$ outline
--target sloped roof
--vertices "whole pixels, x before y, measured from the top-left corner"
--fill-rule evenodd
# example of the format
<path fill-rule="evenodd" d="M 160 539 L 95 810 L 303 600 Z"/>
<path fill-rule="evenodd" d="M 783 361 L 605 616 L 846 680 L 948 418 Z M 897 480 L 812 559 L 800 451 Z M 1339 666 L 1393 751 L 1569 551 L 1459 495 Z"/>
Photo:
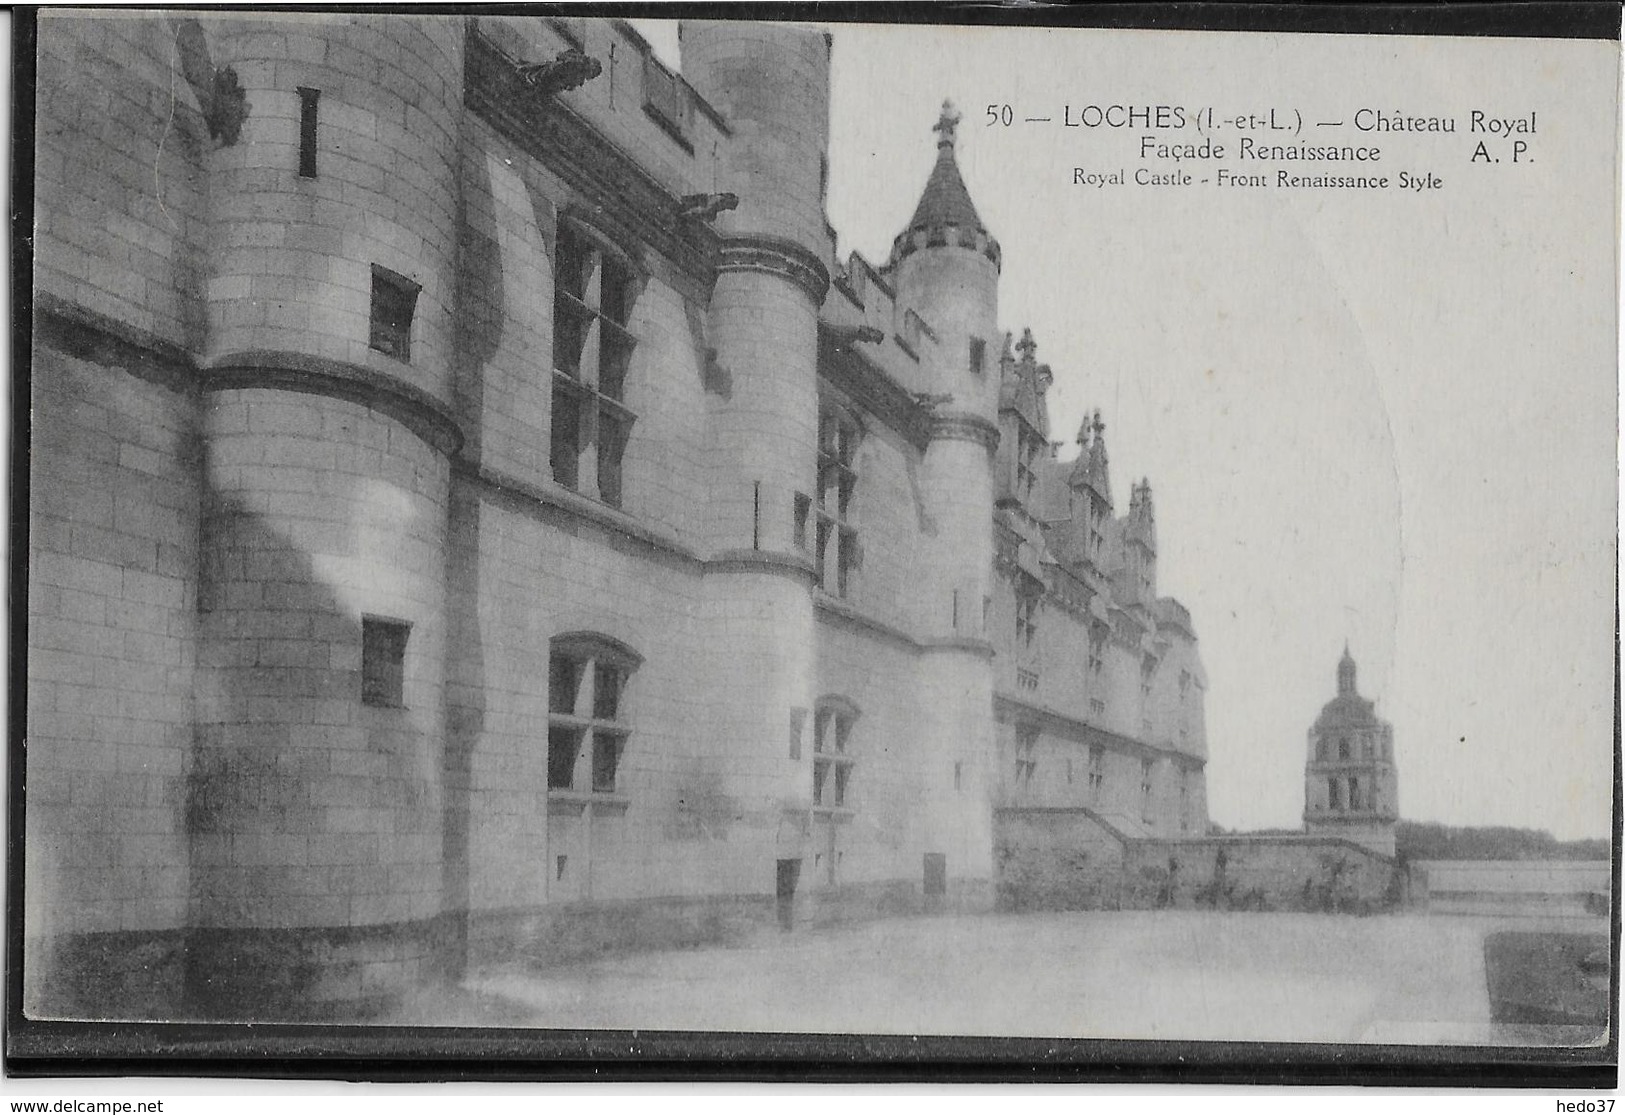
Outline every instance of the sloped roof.
<path fill-rule="evenodd" d="M 942 115 L 932 130 L 938 133 L 937 158 L 907 231 L 945 225 L 954 225 L 986 232 L 962 178 L 954 153 L 956 130 L 960 118 L 950 102 L 944 101 Z"/>
<path fill-rule="evenodd" d="M 1326 704 L 1321 711 L 1315 723 L 1316 728 L 1376 726 L 1385 723 L 1375 714 L 1373 702 L 1357 695 L 1340 695 Z"/>
<path fill-rule="evenodd" d="M 939 143 L 937 159 L 908 227 L 911 230 L 949 224 L 986 231 L 965 185 L 957 164 L 952 143 Z"/>

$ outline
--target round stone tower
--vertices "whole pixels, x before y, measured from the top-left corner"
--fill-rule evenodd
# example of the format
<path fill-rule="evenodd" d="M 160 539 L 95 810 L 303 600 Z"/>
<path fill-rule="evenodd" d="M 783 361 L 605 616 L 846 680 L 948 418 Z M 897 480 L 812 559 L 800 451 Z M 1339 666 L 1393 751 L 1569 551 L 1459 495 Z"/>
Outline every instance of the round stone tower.
<path fill-rule="evenodd" d="M 921 673 L 922 739 L 928 741 L 930 768 L 949 771 L 960 762 L 960 790 L 947 778 L 930 780 L 920 836 L 928 853 L 946 854 L 950 879 L 981 881 L 991 876 L 991 813 L 983 806 L 967 814 L 966 800 L 986 803 L 993 773 L 985 768 L 993 748 L 991 645 L 984 627 L 992 565 L 993 456 L 998 440 L 997 412 L 1001 377 L 996 352 L 1000 248 L 980 219 L 962 179 L 955 154 L 957 116 L 946 102 L 937 125 L 937 159 L 909 225 L 895 240 L 888 268 L 895 284 L 898 312 L 914 311 L 935 336 L 935 344 L 921 344 L 921 372 L 926 394 L 935 396 L 920 485 L 934 530 L 922 566 L 919 620 L 925 649 Z"/>
<path fill-rule="evenodd" d="M 790 737 L 797 722 L 811 732 L 816 638 L 811 591 L 814 569 L 805 537 L 797 538 L 799 498 L 816 490 L 818 312 L 830 282 L 823 186 L 828 132 L 829 38 L 824 32 L 761 23 L 685 22 L 680 29 L 684 77 L 727 118 L 733 136 L 717 151 L 716 190 L 738 195 L 738 207 L 720 215 L 716 226 L 723 239 L 707 326 L 708 355 L 725 387 L 708 396 L 711 472 L 705 588 L 715 665 L 713 754 L 707 757 L 722 795 L 737 804 L 722 821 L 729 832 L 725 844 L 707 849 L 702 873 L 711 888 L 764 892 L 794 884 L 798 861 L 811 858 L 806 824 L 812 791 L 810 744 L 798 756 Z"/>
<path fill-rule="evenodd" d="M 1002 260 L 999 244 L 983 225 L 961 175 L 955 154 L 958 115 L 947 101 L 937 124 L 937 158 L 909 225 L 894 240 L 888 267 L 896 290 L 898 307 L 914 309 L 938 338 L 923 369 L 931 393 L 953 394 L 953 402 L 944 405 L 945 412 L 969 414 L 996 424 L 1000 382 L 998 372 L 998 284 Z"/>
<path fill-rule="evenodd" d="M 1346 646 L 1337 671 L 1337 696 L 1325 706 L 1309 732 L 1305 776 L 1305 824 L 1309 833 L 1342 836 L 1391 857 L 1395 851 L 1395 826 L 1398 820 L 1397 769 L 1394 761 L 1392 726 L 1375 715 L 1373 703 L 1357 694 L 1355 663 Z"/>
<path fill-rule="evenodd" d="M 199 597 L 202 633 L 196 748 L 185 809 L 192 847 L 190 987 L 206 1010 L 262 1003 L 381 999 L 434 961 L 432 919 L 441 912 L 441 765 L 445 539 L 450 457 L 460 441 L 448 407 L 457 192 L 457 139 L 462 87 L 463 16 L 325 15 L 316 35 L 252 20 L 223 20 L 212 44 L 215 62 L 235 68 L 250 109 L 239 142 L 210 154 L 211 244 L 202 436 L 206 498 Z"/>

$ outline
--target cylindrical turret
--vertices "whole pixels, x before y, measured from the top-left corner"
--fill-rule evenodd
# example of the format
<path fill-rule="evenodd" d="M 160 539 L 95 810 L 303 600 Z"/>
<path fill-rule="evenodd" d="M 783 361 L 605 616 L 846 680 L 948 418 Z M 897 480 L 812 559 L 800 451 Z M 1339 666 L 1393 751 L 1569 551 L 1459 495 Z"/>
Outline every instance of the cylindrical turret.
<path fill-rule="evenodd" d="M 827 175 L 830 39 L 826 32 L 759 22 L 683 21 L 680 32 L 683 77 L 726 117 L 733 139 L 718 151 L 717 190 L 736 193 L 739 207 L 718 217 L 716 228 L 726 237 L 759 236 L 788 239 L 809 251 L 828 269 L 829 242 L 823 201 Z"/>
<path fill-rule="evenodd" d="M 924 369 L 930 392 L 953 394 L 952 411 L 974 414 L 996 424 L 999 388 L 998 357 L 998 283 L 1002 258 L 998 243 L 983 225 L 960 175 L 955 155 L 955 135 L 959 117 L 946 101 L 938 124 L 937 159 L 909 226 L 895 238 L 889 264 L 900 308 L 914 309 L 936 335 L 935 361 Z"/>
<path fill-rule="evenodd" d="M 951 755 L 974 757 L 959 779 L 964 795 L 945 780 L 928 780 L 916 836 L 927 854 L 946 854 L 950 880 L 986 880 L 991 873 L 991 815 L 985 807 L 992 775 L 982 758 L 993 753 L 991 645 L 984 625 L 992 566 L 993 454 L 999 438 L 997 420 L 1001 373 L 998 362 L 997 301 L 1000 255 L 998 244 L 983 226 L 961 178 L 955 157 L 956 116 L 947 103 L 938 124 L 937 159 L 909 225 L 895 240 L 888 269 L 894 280 L 899 313 L 914 311 L 936 339 L 920 349 L 922 382 L 930 395 L 948 396 L 933 407 L 920 489 L 935 531 L 919 575 L 918 622 L 927 651 L 920 670 L 921 737 L 938 753 L 926 759 L 932 769 L 948 769 Z M 968 810 L 966 800 L 983 803 Z"/>
<path fill-rule="evenodd" d="M 200 1000 L 227 1009 L 245 994 L 265 995 L 255 958 L 235 956 L 232 929 L 246 927 L 339 932 L 321 986 L 279 986 L 290 997 L 308 1000 L 380 998 L 436 960 L 427 920 L 439 913 L 445 542 L 450 457 L 459 438 L 448 412 L 463 19 L 390 15 L 329 17 L 320 37 L 301 34 L 302 22 L 227 21 L 212 40 L 215 62 L 235 67 L 250 107 L 240 142 L 212 155 L 213 244 L 202 434 L 206 490 L 200 582 L 201 630 L 197 748 L 186 813 L 193 842 L 191 983 Z M 353 928 L 386 925 L 399 933 L 357 937 Z"/>
<path fill-rule="evenodd" d="M 816 528 L 810 505 L 818 483 L 818 312 L 829 284 L 822 183 L 827 137 L 829 41 L 824 32 L 757 23 L 685 22 L 681 28 L 684 77 L 726 116 L 732 136 L 717 153 L 716 190 L 738 195 L 738 206 L 717 219 L 723 240 L 709 311 L 707 342 L 725 390 L 709 395 L 711 498 L 707 529 L 706 615 L 715 618 L 714 693 L 725 696 L 712 711 L 710 737 L 722 785 L 707 787 L 740 803 L 728 849 L 713 849 L 701 869 L 758 892 L 771 892 L 782 878 L 774 861 L 811 861 L 807 812 L 812 803 L 812 746 L 816 638 L 811 591 Z M 799 752 L 792 744 L 792 724 L 804 724 L 810 740 Z"/>

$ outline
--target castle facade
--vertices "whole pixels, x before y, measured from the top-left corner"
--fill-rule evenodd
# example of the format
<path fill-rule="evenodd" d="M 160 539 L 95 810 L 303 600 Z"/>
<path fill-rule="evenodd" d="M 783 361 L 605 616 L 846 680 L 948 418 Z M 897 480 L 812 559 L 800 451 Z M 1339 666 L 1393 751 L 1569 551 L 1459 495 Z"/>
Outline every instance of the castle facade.
<path fill-rule="evenodd" d="M 998 298 L 1002 253 L 960 178 L 952 112 L 936 123 L 937 162 L 887 260 L 839 259 L 826 218 L 830 37 L 774 24 L 685 22 L 678 75 L 625 22 L 565 17 L 44 13 L 39 22 L 27 656 L 25 1005 L 35 1016 L 180 1016 L 366 1009 L 500 948 L 548 961 L 618 939 L 673 940 L 714 926 L 990 904 L 995 808 L 1084 805 L 1131 834 L 1205 834 L 1203 675 L 1189 612 L 1157 591 L 1154 504 L 1144 481 L 1118 515 L 1098 411 L 1064 463 L 1050 439 L 1045 393 L 1053 378 L 1030 334 L 1004 332 Z"/>

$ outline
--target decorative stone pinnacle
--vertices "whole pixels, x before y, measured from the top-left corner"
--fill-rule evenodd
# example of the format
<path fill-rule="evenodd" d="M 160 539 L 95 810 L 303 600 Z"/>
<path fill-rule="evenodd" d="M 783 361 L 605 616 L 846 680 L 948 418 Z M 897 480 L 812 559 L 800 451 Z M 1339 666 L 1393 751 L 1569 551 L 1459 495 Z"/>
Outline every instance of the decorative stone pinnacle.
<path fill-rule="evenodd" d="M 573 89 L 598 76 L 602 71 L 602 63 L 577 48 L 569 48 L 550 60 L 538 63 L 527 63 L 518 65 L 518 73 L 522 80 L 540 95 L 547 96 Z"/>
<path fill-rule="evenodd" d="M 945 99 L 943 103 L 939 121 L 933 126 L 932 131 L 939 133 L 938 148 L 953 148 L 956 140 L 956 129 L 961 117 L 955 110 L 951 101 Z"/>
<path fill-rule="evenodd" d="M 1020 354 L 1024 363 L 1029 363 L 1033 361 L 1037 346 L 1031 332 L 1030 328 L 1024 328 L 1021 340 L 1015 347 Z"/>
<path fill-rule="evenodd" d="M 1102 413 L 1098 408 L 1094 410 L 1093 416 L 1092 429 L 1098 437 L 1103 435 L 1106 425 L 1102 419 Z"/>
<path fill-rule="evenodd" d="M 1082 448 L 1087 449 L 1089 445 L 1092 426 L 1089 415 L 1086 413 L 1076 437 L 1076 443 Z"/>

